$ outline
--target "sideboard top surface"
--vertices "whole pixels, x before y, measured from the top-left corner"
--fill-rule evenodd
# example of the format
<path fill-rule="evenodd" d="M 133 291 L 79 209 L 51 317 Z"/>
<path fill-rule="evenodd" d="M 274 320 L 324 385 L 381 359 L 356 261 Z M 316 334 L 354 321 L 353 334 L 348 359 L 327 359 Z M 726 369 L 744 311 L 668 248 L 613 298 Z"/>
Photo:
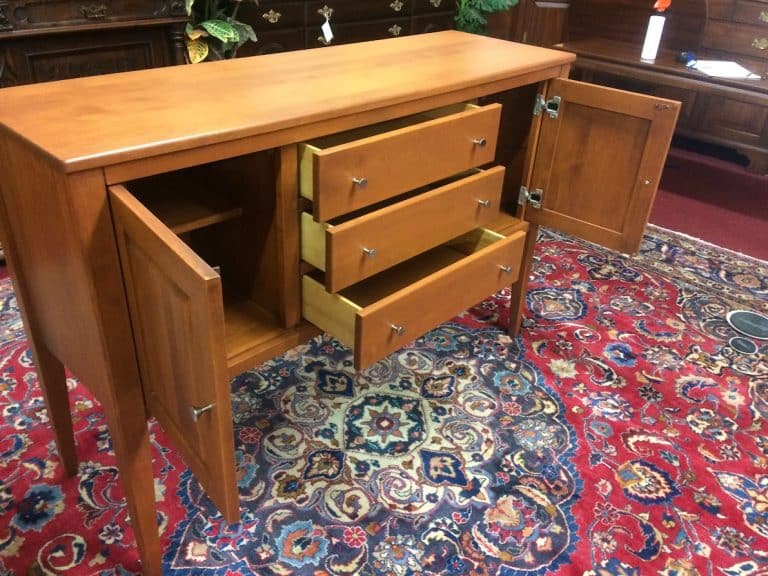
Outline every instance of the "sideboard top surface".
<path fill-rule="evenodd" d="M 67 173 L 264 134 L 296 126 L 336 118 L 494 82 L 548 68 L 571 64 L 574 54 L 453 31 L 202 64 L 161 68 L 0 89 L 0 130 L 13 132 L 58 162 Z"/>

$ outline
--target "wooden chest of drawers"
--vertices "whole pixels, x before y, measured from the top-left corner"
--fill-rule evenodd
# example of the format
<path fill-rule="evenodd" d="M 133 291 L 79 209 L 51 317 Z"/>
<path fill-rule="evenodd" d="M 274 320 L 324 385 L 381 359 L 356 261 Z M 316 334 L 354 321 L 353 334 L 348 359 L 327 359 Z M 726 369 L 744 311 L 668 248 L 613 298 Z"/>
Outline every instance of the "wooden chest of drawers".
<path fill-rule="evenodd" d="M 0 0 L 0 87 L 163 66 L 184 63 L 184 27 L 186 20 L 184 3 L 173 0 L 103 0 L 92 2 L 68 0 L 32 0 L 20 1 Z"/>
<path fill-rule="evenodd" d="M 456 0 L 310 0 L 302 1 L 262 0 L 258 6 L 242 3 L 238 18 L 252 25 L 257 33 L 258 41 L 242 47 L 238 54 L 246 56 L 410 35 L 452 29 L 456 8 Z M 321 27 L 328 18 L 334 37 L 329 42 L 323 34 Z"/>
<path fill-rule="evenodd" d="M 105 408 L 145 575 L 161 573 L 147 417 L 155 416 L 228 522 L 239 519 L 229 378 L 301 343 L 323 328 L 353 348 L 356 367 L 369 365 L 502 287 L 511 287 L 509 332 L 518 331 L 538 224 L 544 224 L 626 252 L 638 249 L 679 110 L 676 102 L 566 80 L 572 54 L 451 31 L 310 51 L 6 89 L 0 95 L 0 223 L 6 231 L 8 259 L 64 467 L 72 475 L 77 469 L 64 366 L 90 388 Z M 183 98 L 190 84 L 197 86 L 197 99 Z M 82 107 L 98 96 L 100 107 Z M 212 100 L 221 113 L 209 114 Z"/>

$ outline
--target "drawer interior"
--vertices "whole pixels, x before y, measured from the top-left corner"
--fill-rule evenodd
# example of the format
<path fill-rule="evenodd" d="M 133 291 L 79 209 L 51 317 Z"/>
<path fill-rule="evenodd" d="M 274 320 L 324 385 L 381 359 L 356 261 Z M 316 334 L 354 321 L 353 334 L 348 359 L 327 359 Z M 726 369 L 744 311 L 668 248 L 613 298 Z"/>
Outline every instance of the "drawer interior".
<path fill-rule="evenodd" d="M 476 229 L 449 242 L 395 266 L 379 274 L 333 294 L 326 292 L 323 272 L 316 271 L 304 276 L 302 282 L 304 315 L 309 320 L 332 334 L 346 345 L 355 346 L 355 316 L 365 308 L 393 296 L 425 278 L 505 238 L 505 236 L 487 229 Z"/>

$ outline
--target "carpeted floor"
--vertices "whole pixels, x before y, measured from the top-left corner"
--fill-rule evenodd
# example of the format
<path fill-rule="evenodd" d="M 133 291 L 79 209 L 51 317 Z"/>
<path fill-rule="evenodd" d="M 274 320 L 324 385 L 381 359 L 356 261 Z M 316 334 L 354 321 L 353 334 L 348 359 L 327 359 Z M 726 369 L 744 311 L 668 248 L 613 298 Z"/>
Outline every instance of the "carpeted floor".
<path fill-rule="evenodd" d="M 225 526 L 160 429 L 154 425 L 155 470 L 166 574 L 173 575 L 524 575 L 767 574 L 768 557 L 768 342 L 757 355 L 743 356 L 726 345 L 733 333 L 724 320 L 725 311 L 739 307 L 768 312 L 768 265 L 651 228 L 638 257 L 628 258 L 552 232 L 543 232 L 537 248 L 523 336 L 513 341 L 501 330 L 508 295 L 500 293 L 362 373 L 352 371 L 350 353 L 333 340 L 321 337 L 233 380 L 232 391 L 241 496 L 241 524 Z M 103 418 L 88 392 L 73 379 L 70 390 L 81 463 L 79 477 L 66 479 L 53 452 L 53 443 L 9 280 L 0 280 L 0 574 L 21 575 L 36 561 L 46 574 L 130 574 L 140 570 Z"/>
<path fill-rule="evenodd" d="M 649 222 L 759 259 L 768 260 L 768 175 L 757 175 L 734 163 L 710 154 L 704 154 L 682 148 L 672 148 L 669 153 Z"/>

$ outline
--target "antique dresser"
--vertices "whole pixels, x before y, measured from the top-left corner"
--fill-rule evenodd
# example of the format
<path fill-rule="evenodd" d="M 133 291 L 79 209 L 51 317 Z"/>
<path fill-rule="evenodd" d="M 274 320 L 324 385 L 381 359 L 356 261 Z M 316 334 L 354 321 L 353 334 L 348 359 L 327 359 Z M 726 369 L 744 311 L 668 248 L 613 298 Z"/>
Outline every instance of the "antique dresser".
<path fill-rule="evenodd" d="M 81 0 L 0 0 L 0 87 L 184 63 L 184 29 L 186 18 L 183 1 L 175 0 Z"/>
<path fill-rule="evenodd" d="M 544 224 L 629 253 L 639 246 L 679 111 L 678 102 L 567 80 L 573 54 L 452 31 L 181 67 L 170 67 L 0 90 L 0 222 L 5 230 L 9 264 L 64 468 L 75 475 L 77 466 L 64 366 L 93 391 L 105 410 L 145 575 L 161 574 L 147 418 L 156 417 L 226 520 L 239 520 L 229 382 L 232 376 L 301 343 L 324 329 L 352 348 L 356 368 L 369 365 L 501 288 L 511 286 L 511 333 L 518 331 L 538 224 Z M 196 98 L 184 97 L 189 85 L 195 85 Z"/>

